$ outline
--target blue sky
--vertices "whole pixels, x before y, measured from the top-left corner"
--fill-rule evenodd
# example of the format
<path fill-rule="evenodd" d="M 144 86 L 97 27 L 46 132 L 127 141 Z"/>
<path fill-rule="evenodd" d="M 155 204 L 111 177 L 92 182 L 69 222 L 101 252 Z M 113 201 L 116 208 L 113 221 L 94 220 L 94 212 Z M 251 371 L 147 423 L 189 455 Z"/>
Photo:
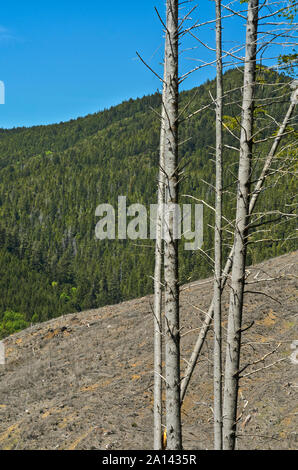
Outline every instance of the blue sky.
<path fill-rule="evenodd" d="M 163 49 L 162 27 L 154 11 L 155 5 L 163 15 L 165 7 L 163 0 L 116 0 L 108 2 L 102 0 L 92 1 L 32 1 L 5 2 L 1 5 L 0 28 L 0 78 L 5 84 L 5 104 L 0 106 L 0 126 L 5 128 L 43 124 L 64 121 L 109 107 L 129 98 L 139 97 L 156 91 L 160 86 L 158 79 L 137 59 L 135 51 L 139 51 L 147 62 L 161 73 L 160 63 Z M 207 68 L 196 73 L 184 84 L 184 88 L 190 88 L 203 82 L 209 77 L 214 78 L 214 69 Z M 214 16 L 214 2 L 210 0 L 199 2 L 199 7 L 194 18 L 209 19 Z M 182 69 L 186 70 L 198 65 L 187 57 L 196 57 L 197 52 L 189 51 L 183 55 Z M 214 35 L 213 30 L 208 26 L 202 36 L 211 43 Z M 235 31 L 231 31 L 231 36 L 235 35 Z"/>

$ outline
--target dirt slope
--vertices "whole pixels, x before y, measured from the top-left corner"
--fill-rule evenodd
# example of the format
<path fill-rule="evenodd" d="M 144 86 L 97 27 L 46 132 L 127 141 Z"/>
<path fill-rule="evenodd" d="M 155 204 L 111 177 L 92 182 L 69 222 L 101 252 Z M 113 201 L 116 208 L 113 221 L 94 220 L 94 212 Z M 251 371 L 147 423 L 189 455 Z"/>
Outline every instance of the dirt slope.
<path fill-rule="evenodd" d="M 152 445 L 152 316 L 150 304 L 152 297 L 148 296 L 121 304 L 64 316 L 32 327 L 6 339 L 6 366 L 0 366 L 0 449 L 150 449 Z M 244 374 L 276 362 L 277 364 L 241 379 L 240 404 L 239 449 L 297 449 L 297 367 L 292 342 L 297 339 L 297 271 L 298 251 L 249 268 L 249 291 L 258 290 L 258 294 L 247 293 L 245 297 L 244 327 L 254 323 L 243 335 L 242 365 L 256 361 L 280 345 L 276 351 L 260 362 L 245 369 Z M 183 407 L 184 449 L 212 449 L 212 332 L 210 332 Z M 183 286 L 181 296 L 182 340 L 182 372 L 191 352 L 198 330 L 190 332 L 192 328 L 199 328 L 204 315 L 201 310 L 207 309 L 212 293 L 212 282 L 208 280 Z M 226 314 L 228 295 L 227 291 L 223 302 Z M 254 282 L 265 278 L 274 278 L 269 282 Z"/>

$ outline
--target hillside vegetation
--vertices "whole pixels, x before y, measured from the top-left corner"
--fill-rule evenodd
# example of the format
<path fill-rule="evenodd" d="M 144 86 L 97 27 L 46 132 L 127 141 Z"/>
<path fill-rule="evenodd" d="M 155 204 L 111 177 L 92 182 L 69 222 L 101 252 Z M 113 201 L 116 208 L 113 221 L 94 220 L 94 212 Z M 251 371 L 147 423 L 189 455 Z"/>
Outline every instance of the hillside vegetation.
<path fill-rule="evenodd" d="M 0 131 L 0 333 L 2 337 L 35 322 L 43 321 L 70 312 L 95 308 L 148 294 L 153 289 L 154 242 L 150 240 L 129 240 L 101 241 L 95 239 L 95 208 L 102 203 L 111 203 L 116 209 L 118 196 L 127 196 L 127 204 L 138 202 L 147 206 L 156 202 L 159 140 L 159 120 L 155 111 L 160 112 L 160 94 L 156 94 L 141 99 L 130 100 L 108 110 L 64 123 Z M 209 107 L 191 119 L 184 120 L 180 127 L 180 146 L 181 165 L 186 164 L 179 193 L 193 196 L 213 205 L 214 162 L 212 154 L 214 143 L 214 108 Z M 289 104 L 289 78 L 261 68 L 258 74 L 256 121 L 256 128 L 269 127 L 258 138 L 275 133 L 277 127 L 274 120 L 281 121 Z M 290 216 L 268 225 L 272 232 L 267 241 L 250 245 L 248 258 L 250 264 L 293 250 L 296 244 L 292 238 L 294 222 Z M 283 209 L 296 191 L 294 176 L 286 173 L 273 176 L 270 184 L 260 197 L 256 211 Z M 224 110 L 226 124 L 236 135 L 239 131 L 237 117 L 240 113 L 238 102 L 240 90 L 232 91 L 241 85 L 242 71 L 230 70 L 224 77 L 225 90 L 229 91 Z M 213 272 L 210 260 L 198 252 L 180 251 L 180 272 L 181 282 L 205 277 Z M 183 117 L 210 103 L 210 92 L 214 94 L 215 81 L 209 81 L 198 88 L 180 93 Z M 229 169 L 224 176 L 225 195 L 224 204 L 224 215 L 228 218 L 233 214 L 235 185 L 238 158 L 236 150 L 228 149 L 224 156 Z M 213 222 L 213 211 L 206 206 L 204 210 L 204 249 L 212 258 Z M 257 176 L 271 141 L 260 143 L 254 156 L 253 169 Z M 291 149 L 276 158 L 276 167 L 283 160 L 291 159 Z M 230 146 L 238 144 L 227 131 L 224 139 Z M 231 241 L 228 231 L 225 237 L 225 251 Z M 187 197 L 181 197 L 181 202 L 191 202 Z M 287 141 L 293 140 L 293 134 L 289 134 Z"/>

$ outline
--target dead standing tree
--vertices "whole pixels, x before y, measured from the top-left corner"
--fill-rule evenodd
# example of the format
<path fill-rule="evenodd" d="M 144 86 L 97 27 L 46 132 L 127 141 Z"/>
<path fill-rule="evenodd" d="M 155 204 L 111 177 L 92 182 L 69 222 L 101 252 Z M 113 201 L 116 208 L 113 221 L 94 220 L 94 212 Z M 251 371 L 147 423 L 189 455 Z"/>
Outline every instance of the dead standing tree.
<path fill-rule="evenodd" d="M 163 227 L 162 223 L 163 219 L 164 189 L 164 152 L 165 144 L 164 137 L 165 131 L 164 127 L 165 113 L 164 106 L 162 105 L 161 119 L 160 142 L 159 176 L 157 194 L 157 209 L 156 232 L 155 255 L 154 286 L 154 450 L 162 450 L 162 275 L 163 253 Z M 165 86 L 163 86 L 163 93 L 164 95 Z"/>
<path fill-rule="evenodd" d="M 165 295 L 165 370 L 166 392 L 166 412 L 167 446 L 169 450 L 178 450 L 182 448 L 180 396 L 180 341 L 179 308 L 178 261 L 178 241 L 175 231 L 175 214 L 167 209 L 168 214 L 164 218 L 164 231 L 165 235 L 164 246 L 164 273 Z M 165 72 L 164 95 L 164 109 L 165 113 L 164 126 L 164 146 L 165 198 L 166 208 L 178 203 L 178 0 L 167 0 L 166 22 Z"/>
<path fill-rule="evenodd" d="M 249 205 L 251 178 L 251 164 L 252 158 L 254 110 L 254 93 L 256 69 L 256 54 L 257 48 L 259 7 L 258 0 L 248 0 L 246 35 L 246 47 L 243 82 L 243 92 L 240 143 L 237 200 L 234 240 L 234 252 L 232 273 L 228 322 L 225 374 L 223 420 L 223 447 L 227 450 L 234 450 L 236 439 L 237 401 L 238 397 L 239 376 L 238 376 L 240 357 L 243 300 L 245 280 L 246 255 L 249 217 Z"/>
<path fill-rule="evenodd" d="M 216 0 L 216 66 L 217 70 L 216 83 L 216 173 L 215 196 L 215 223 L 214 246 L 214 297 L 213 301 L 214 307 L 214 448 L 218 450 L 222 449 L 222 340 L 221 317 L 221 297 L 222 291 L 221 286 L 222 264 L 222 193 L 223 189 L 222 158 L 222 126 L 223 104 L 223 89 L 222 66 L 222 35 L 221 12 L 221 0 Z"/>
<path fill-rule="evenodd" d="M 154 282 L 154 448 L 158 450 L 163 447 L 162 426 L 162 415 L 163 411 L 162 400 L 162 391 L 163 379 L 166 384 L 166 413 L 167 445 L 168 449 L 178 449 L 182 448 L 180 400 L 180 343 L 179 310 L 178 257 L 178 242 L 176 231 L 177 213 L 175 209 L 178 199 L 178 120 L 178 88 L 181 81 L 178 76 L 178 37 L 186 32 L 180 29 L 195 7 L 183 17 L 178 26 L 178 1 L 167 1 L 166 12 L 166 23 L 164 23 L 156 9 L 159 18 L 165 29 L 165 48 L 160 136 L 159 176 L 158 187 L 156 227 L 155 261 Z M 162 331 L 162 296 L 163 286 L 165 293 L 165 332 Z M 166 365 L 165 380 L 162 374 L 162 360 L 163 338 L 165 336 L 165 351 Z M 162 274 L 163 260 L 164 262 L 164 283 L 162 283 Z M 169 209 L 166 214 L 165 208 Z M 196 26 L 192 26 L 189 31 Z M 157 74 L 149 67 L 152 72 Z"/>

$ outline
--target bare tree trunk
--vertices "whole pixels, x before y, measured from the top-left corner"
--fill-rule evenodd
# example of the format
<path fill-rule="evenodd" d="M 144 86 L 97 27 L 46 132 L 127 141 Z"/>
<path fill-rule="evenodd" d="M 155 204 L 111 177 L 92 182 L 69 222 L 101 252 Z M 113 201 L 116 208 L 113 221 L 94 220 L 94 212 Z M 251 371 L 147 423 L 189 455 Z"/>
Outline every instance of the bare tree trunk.
<path fill-rule="evenodd" d="M 241 125 L 237 201 L 234 241 L 234 255 L 232 273 L 228 323 L 225 375 L 223 421 L 223 445 L 225 450 L 234 450 L 236 441 L 237 406 L 239 379 L 239 368 L 241 345 L 241 336 L 243 301 L 245 278 L 246 255 L 249 215 L 249 206 L 251 170 L 254 99 L 254 88 L 255 82 L 257 34 L 258 22 L 258 0 L 249 0 L 248 5 L 246 33 L 246 45 Z"/>
<path fill-rule="evenodd" d="M 164 142 L 164 124 L 165 116 L 164 107 L 162 103 L 162 114 L 160 136 L 160 155 L 159 164 L 160 164 L 158 185 L 157 210 L 156 235 L 155 254 L 154 287 L 154 450 L 162 450 L 162 275 L 163 253 L 162 223 L 163 219 L 164 187 Z M 162 101 L 164 98 L 164 90 L 163 92 Z"/>
<path fill-rule="evenodd" d="M 214 250 L 214 259 L 215 263 L 214 270 L 214 297 L 213 301 L 214 309 L 214 447 L 217 451 L 222 449 L 222 339 L 221 316 L 221 302 L 222 246 L 222 117 L 223 95 L 222 64 L 222 37 L 221 14 L 221 0 L 216 0 L 216 50 L 217 72 L 216 121 L 216 183 L 215 188 L 216 192 L 215 203 L 215 227 Z"/>
<path fill-rule="evenodd" d="M 178 241 L 175 237 L 175 214 L 171 213 L 168 217 L 164 226 L 165 233 L 164 266 L 165 298 L 165 368 L 166 390 L 166 411 L 167 447 L 171 450 L 177 450 L 182 448 L 181 422 L 180 395 L 180 341 L 179 308 L 178 261 Z M 165 55 L 166 71 L 164 102 L 166 116 L 165 123 L 165 152 L 164 156 L 165 182 L 165 201 L 167 209 L 178 202 L 178 83 L 178 0 L 167 0 L 166 43 L 166 51 Z"/>
<path fill-rule="evenodd" d="M 164 81 L 162 95 L 161 122 L 160 135 L 160 145 L 159 168 L 158 184 L 156 234 L 155 255 L 154 286 L 154 369 L 155 373 L 154 380 L 154 450 L 162 450 L 162 416 L 163 412 L 162 405 L 162 278 L 163 256 L 163 240 L 164 200 L 165 180 L 164 163 L 165 141 L 165 122 L 166 116 L 164 103 L 165 101 L 166 61 L 166 57 L 164 57 Z"/>
<path fill-rule="evenodd" d="M 253 191 L 249 206 L 249 216 L 253 213 L 256 204 L 260 193 L 267 177 L 274 157 L 284 134 L 286 128 L 295 108 L 295 102 L 292 101 L 284 118 L 283 122 L 278 131 L 271 148 L 267 156 L 261 173 L 255 185 L 254 191 Z M 188 362 L 188 366 L 181 383 L 181 402 L 183 402 L 184 397 L 193 372 L 194 370 L 199 356 L 213 318 L 213 306 L 214 298 L 209 307 L 206 317 L 199 334 L 192 354 Z M 225 287 L 227 279 L 233 264 L 234 250 L 234 245 L 229 254 L 224 268 L 222 272 L 222 289 Z"/>

